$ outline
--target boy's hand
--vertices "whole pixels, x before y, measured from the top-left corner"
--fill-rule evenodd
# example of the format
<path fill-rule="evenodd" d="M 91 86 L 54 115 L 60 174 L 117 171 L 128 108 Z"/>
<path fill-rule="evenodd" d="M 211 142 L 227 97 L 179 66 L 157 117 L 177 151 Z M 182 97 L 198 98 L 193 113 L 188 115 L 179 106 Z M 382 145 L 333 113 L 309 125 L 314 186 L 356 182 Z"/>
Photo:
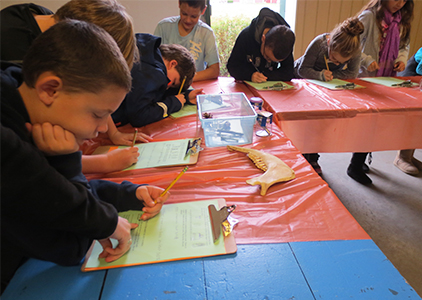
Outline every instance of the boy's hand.
<path fill-rule="evenodd" d="M 133 142 L 133 138 L 134 134 L 132 133 L 124 133 L 117 130 L 115 132 L 111 134 L 109 132 L 109 137 L 113 144 L 118 145 L 122 145 L 131 146 Z M 145 142 L 145 143 L 153 140 L 150 136 L 141 132 L 137 133 L 136 141 L 139 142 Z"/>
<path fill-rule="evenodd" d="M 324 70 L 323 74 L 325 79 L 325 81 L 329 81 L 333 80 L 333 76 L 331 71 L 327 70 Z"/>
<path fill-rule="evenodd" d="M 192 104 L 197 104 L 197 95 L 202 94 L 204 94 L 202 88 L 198 89 L 196 89 L 191 91 L 189 94 L 189 102 Z"/>
<path fill-rule="evenodd" d="M 267 81 L 267 77 L 263 74 L 260 72 L 254 72 L 252 75 L 251 81 L 256 83 L 260 83 L 265 82 Z"/>
<path fill-rule="evenodd" d="M 186 102 L 186 100 L 184 94 L 178 94 L 180 95 L 175 95 L 176 98 L 181 102 L 182 106 L 183 107 Z"/>
<path fill-rule="evenodd" d="M 26 127 L 32 135 L 34 142 L 39 149 L 48 156 L 63 155 L 73 153 L 79 150 L 79 146 L 75 137 L 73 133 L 64 129 L 58 125 L 53 125 L 47 122 L 42 124 L 35 124 L 25 123 Z"/>
<path fill-rule="evenodd" d="M 394 68 L 393 70 L 397 72 L 402 72 L 405 68 L 405 64 L 401 61 L 399 61 L 394 64 Z"/>
<path fill-rule="evenodd" d="M 161 209 L 164 202 L 168 200 L 169 195 L 168 191 L 164 196 L 160 197 L 160 196 L 164 189 L 154 186 L 147 185 L 141 186 L 136 190 L 136 195 L 138 199 L 143 201 L 145 205 L 143 209 L 144 214 L 141 216 L 142 220 L 147 220 L 153 217 L 159 213 Z"/>
<path fill-rule="evenodd" d="M 107 238 L 99 241 L 103 248 L 103 252 L 99 256 L 99 258 L 105 258 L 105 262 L 111 262 L 119 258 L 125 254 L 129 250 L 132 243 L 131 237 L 130 230 L 135 228 L 139 225 L 135 223 L 130 223 L 125 219 L 121 217 L 118 217 L 118 223 L 116 228 L 113 234 Z M 110 240 L 112 238 L 118 240 L 119 243 L 117 247 L 113 249 L 112 244 Z"/>
<path fill-rule="evenodd" d="M 129 147 L 131 148 L 118 149 L 111 151 L 106 154 L 107 158 L 107 164 L 110 169 L 110 172 L 123 170 L 124 169 L 136 163 L 138 159 L 139 156 L 138 147 Z"/>
<path fill-rule="evenodd" d="M 379 66 L 377 62 L 375 61 L 373 61 L 367 68 L 368 72 L 372 72 L 379 69 Z"/>

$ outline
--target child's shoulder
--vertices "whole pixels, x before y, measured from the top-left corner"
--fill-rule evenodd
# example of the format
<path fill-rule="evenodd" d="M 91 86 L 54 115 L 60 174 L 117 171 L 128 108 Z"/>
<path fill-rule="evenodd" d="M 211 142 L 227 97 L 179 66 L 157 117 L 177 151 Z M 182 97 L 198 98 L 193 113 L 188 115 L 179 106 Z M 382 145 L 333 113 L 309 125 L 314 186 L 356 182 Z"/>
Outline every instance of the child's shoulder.
<path fill-rule="evenodd" d="M 164 25 L 168 24 L 171 25 L 175 23 L 178 23 L 180 19 L 180 16 L 173 16 L 165 18 L 158 22 L 158 25 Z"/>
<path fill-rule="evenodd" d="M 201 20 L 199 20 L 196 26 L 199 30 L 210 32 L 213 32 L 213 29 L 206 23 Z"/>

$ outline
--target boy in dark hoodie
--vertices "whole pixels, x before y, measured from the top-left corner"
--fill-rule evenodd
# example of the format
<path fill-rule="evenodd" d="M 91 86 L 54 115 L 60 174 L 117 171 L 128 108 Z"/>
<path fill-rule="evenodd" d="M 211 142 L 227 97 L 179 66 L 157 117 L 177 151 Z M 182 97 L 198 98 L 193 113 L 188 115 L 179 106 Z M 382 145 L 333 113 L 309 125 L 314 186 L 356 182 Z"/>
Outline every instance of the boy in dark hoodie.
<path fill-rule="evenodd" d="M 120 184 L 105 180 L 87 180 L 81 172 L 81 152 L 77 151 L 83 141 L 97 136 L 99 132 L 107 132 L 109 116 L 120 104 L 131 86 L 130 70 L 116 43 L 108 33 L 95 25 L 81 21 L 69 20 L 60 22 L 48 29 L 34 41 L 23 61 L 23 69 L 10 63 L 2 63 L 0 75 L 1 129 L 1 288 L 2 292 L 16 270 L 27 258 L 35 258 L 63 265 L 78 265 L 94 240 L 98 240 L 104 249 L 101 255 L 108 262 L 115 260 L 128 251 L 132 243 L 130 230 L 137 226 L 120 217 L 117 211 L 134 210 L 144 210 L 142 217 L 145 220 L 158 214 L 168 196 L 159 197 L 164 190 L 155 186 L 134 184 L 124 181 Z M 110 239 L 116 239 L 119 244 L 113 249 Z"/>
<path fill-rule="evenodd" d="M 231 75 L 237 80 L 246 80 L 255 82 L 276 81 L 290 81 L 293 77 L 293 65 L 294 61 L 292 52 L 295 39 L 295 35 L 286 22 L 279 14 L 267 8 L 263 8 L 257 17 L 252 20 L 251 24 L 240 33 L 236 41 L 226 67 Z"/>
<path fill-rule="evenodd" d="M 132 89 L 126 96 L 124 100 L 116 112 L 112 114 L 113 119 L 117 126 L 125 125 L 129 123 L 135 127 L 140 127 L 163 119 L 172 113 L 179 111 L 185 103 L 196 104 L 196 96 L 202 92 L 202 89 L 186 91 L 191 83 L 196 71 L 195 62 L 191 54 L 187 49 L 180 45 L 175 44 L 167 45 L 161 45 L 161 38 L 148 34 L 136 34 L 137 45 L 141 59 L 141 63 L 136 63 L 132 69 L 131 73 L 133 80 Z M 178 93 L 183 82 L 183 87 L 184 93 Z"/>

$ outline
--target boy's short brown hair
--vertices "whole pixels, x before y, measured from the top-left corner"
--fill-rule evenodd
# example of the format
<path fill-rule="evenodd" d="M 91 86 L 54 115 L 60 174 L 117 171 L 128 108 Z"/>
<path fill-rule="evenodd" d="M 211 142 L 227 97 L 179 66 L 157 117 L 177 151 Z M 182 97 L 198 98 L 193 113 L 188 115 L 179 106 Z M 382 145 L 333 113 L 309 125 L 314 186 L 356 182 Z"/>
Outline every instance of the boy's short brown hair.
<path fill-rule="evenodd" d="M 265 36 L 265 47 L 269 47 L 273 52 L 274 57 L 279 60 L 283 60 L 287 58 L 292 52 L 295 41 L 295 35 L 291 29 L 287 26 L 283 25 L 276 25 L 267 32 Z"/>
<path fill-rule="evenodd" d="M 71 0 L 58 9 L 54 16 L 55 20 L 59 21 L 67 19 L 74 19 L 92 23 L 106 30 L 114 39 L 117 43 L 130 68 L 132 68 L 134 62 L 139 61 L 139 54 L 137 50 L 134 30 L 131 16 L 127 13 L 125 7 L 120 4 L 115 0 Z"/>
<path fill-rule="evenodd" d="M 204 0 L 179 0 L 179 5 L 183 3 L 187 3 L 190 7 L 199 8 L 200 8 L 201 12 L 205 9 L 206 5 L 206 1 Z"/>
<path fill-rule="evenodd" d="M 189 87 L 192 82 L 194 76 L 196 71 L 195 62 L 193 57 L 191 53 L 184 47 L 180 45 L 176 44 L 162 44 L 159 48 L 161 52 L 163 58 L 169 61 L 176 60 L 178 64 L 177 63 L 176 69 L 180 76 L 181 83 L 186 75 L 186 81 L 184 85 L 185 89 Z"/>
<path fill-rule="evenodd" d="M 123 56 L 114 39 L 103 29 L 93 24 L 82 21 L 72 20 L 66 20 L 56 24 L 37 37 L 24 57 L 22 70 L 24 81 L 29 87 L 34 88 L 37 80 L 42 73 L 50 71 L 63 80 L 63 90 L 70 92 L 87 92 L 98 93 L 112 84 L 123 88 L 128 92 L 131 88 L 131 79 L 130 70 Z"/>

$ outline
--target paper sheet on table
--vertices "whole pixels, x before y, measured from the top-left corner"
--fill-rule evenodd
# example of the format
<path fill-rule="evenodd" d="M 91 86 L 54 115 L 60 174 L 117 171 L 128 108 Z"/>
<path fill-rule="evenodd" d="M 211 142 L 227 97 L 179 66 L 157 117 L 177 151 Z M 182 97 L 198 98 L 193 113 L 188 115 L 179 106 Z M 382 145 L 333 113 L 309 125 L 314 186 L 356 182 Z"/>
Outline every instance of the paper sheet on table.
<path fill-rule="evenodd" d="M 407 80 L 404 80 L 399 78 L 389 77 L 366 77 L 364 78 L 358 78 L 361 80 L 369 82 L 386 86 L 391 87 L 401 87 L 399 86 L 393 86 L 393 84 L 399 84 Z M 413 82 L 412 81 L 412 86 L 418 86 L 418 84 Z"/>
<path fill-rule="evenodd" d="M 124 170 L 142 169 L 145 168 L 165 166 L 171 166 L 193 164 L 197 162 L 198 154 L 194 155 L 186 155 L 188 143 L 191 139 L 177 139 L 179 140 L 174 140 L 158 142 L 153 142 L 137 144 L 135 146 L 139 148 L 139 155 L 137 163 Z M 119 146 L 118 149 L 127 148 L 127 146 Z"/>
<path fill-rule="evenodd" d="M 170 117 L 174 118 L 178 118 L 191 115 L 195 115 L 197 112 L 197 107 L 196 105 L 192 105 L 186 104 L 182 109 L 177 112 L 171 114 Z"/>
<path fill-rule="evenodd" d="M 130 211 L 118 213 L 120 216 L 125 218 L 131 223 L 137 223 L 138 227 L 131 232 L 132 241 L 132 245 L 130 249 L 125 255 L 113 262 L 107 263 L 102 259 L 98 258 L 103 249 L 97 240 L 87 255 L 86 261 L 81 269 L 84 271 L 90 271 L 136 265 L 147 264 L 168 261 L 227 254 L 225 243 L 228 238 L 221 234 L 218 240 L 214 244 L 208 209 L 208 205 L 213 204 L 218 210 L 223 202 L 225 206 L 224 198 L 208 200 L 169 204 L 163 205 L 161 212 L 155 217 L 146 221 L 139 221 L 142 211 Z M 232 244 L 234 241 L 234 237 L 232 233 L 230 236 Z M 113 246 L 116 246 L 117 241 L 113 240 Z"/>
<path fill-rule="evenodd" d="M 256 83 L 249 81 L 244 81 L 248 84 L 258 90 L 278 90 L 280 89 L 276 87 L 273 86 L 277 84 L 282 84 L 283 88 L 279 90 L 282 90 L 294 89 L 295 87 L 284 82 L 280 81 L 268 81 L 261 83 Z"/>
<path fill-rule="evenodd" d="M 350 82 L 338 79 L 334 79 L 330 81 L 326 82 L 324 81 L 309 79 L 307 79 L 305 80 L 313 84 L 321 86 L 327 88 L 331 90 L 344 90 L 345 88 L 339 87 L 337 86 L 341 86 L 350 83 Z M 354 89 L 357 89 L 366 88 L 365 86 L 357 85 L 356 84 Z"/>

